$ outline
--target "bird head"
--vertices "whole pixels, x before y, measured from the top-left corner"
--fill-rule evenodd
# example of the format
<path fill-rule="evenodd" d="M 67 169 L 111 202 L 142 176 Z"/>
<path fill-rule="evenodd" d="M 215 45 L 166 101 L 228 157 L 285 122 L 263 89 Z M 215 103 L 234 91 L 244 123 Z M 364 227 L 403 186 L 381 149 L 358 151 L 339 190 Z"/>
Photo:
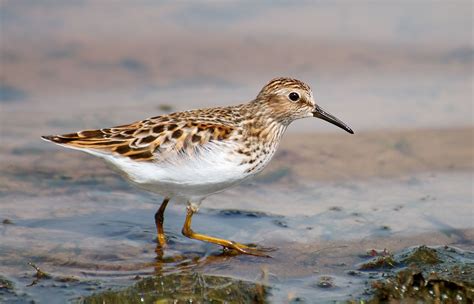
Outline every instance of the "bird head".
<path fill-rule="evenodd" d="M 315 101 L 311 88 L 303 82 L 292 78 L 275 78 L 265 85 L 257 96 L 256 100 L 265 104 L 268 109 L 270 115 L 285 124 L 288 124 L 297 119 L 309 117 L 315 117 L 326 121 L 339 127 L 352 134 L 354 133 L 350 127 L 334 116 L 321 108 Z"/>

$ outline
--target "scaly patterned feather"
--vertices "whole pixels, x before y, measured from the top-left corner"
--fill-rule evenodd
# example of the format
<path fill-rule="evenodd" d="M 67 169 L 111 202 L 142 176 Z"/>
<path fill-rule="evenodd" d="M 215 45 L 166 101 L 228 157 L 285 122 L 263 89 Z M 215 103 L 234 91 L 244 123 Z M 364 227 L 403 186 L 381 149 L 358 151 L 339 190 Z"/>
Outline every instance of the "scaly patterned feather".
<path fill-rule="evenodd" d="M 219 141 L 226 140 L 234 134 L 237 126 L 235 120 L 229 118 L 236 115 L 235 107 L 229 107 L 187 111 L 159 116 L 132 123 L 132 124 L 117 126 L 110 128 L 80 131 L 76 133 L 50 136 L 43 136 L 43 138 L 62 145 L 78 148 L 98 150 L 102 152 L 118 154 L 139 161 L 156 161 L 165 160 L 168 155 L 180 152 L 192 153 L 195 147 L 202 146 L 212 141 Z"/>

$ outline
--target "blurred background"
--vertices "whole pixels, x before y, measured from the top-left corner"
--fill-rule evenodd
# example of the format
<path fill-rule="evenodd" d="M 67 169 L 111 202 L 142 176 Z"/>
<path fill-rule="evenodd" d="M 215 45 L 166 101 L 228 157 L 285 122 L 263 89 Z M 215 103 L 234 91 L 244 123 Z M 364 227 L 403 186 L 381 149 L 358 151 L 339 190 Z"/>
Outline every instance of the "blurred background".
<path fill-rule="evenodd" d="M 263 268 L 270 271 L 269 286 L 274 288 L 269 299 L 278 302 L 296 299 L 343 300 L 361 296 L 368 276 L 347 274 L 364 260 L 364 250 L 378 247 L 396 251 L 419 245 L 450 245 L 470 251 L 474 248 L 473 174 L 474 170 L 473 71 L 473 1 L 182 1 L 2 0 L 0 6 L 0 221 L 0 278 L 15 283 L 14 294 L 0 292 L 0 299 L 45 300 L 53 294 L 59 303 L 111 287 L 131 285 L 130 277 L 185 269 L 255 282 Z M 272 164 L 255 180 L 207 199 L 195 221 L 197 231 L 232 239 L 279 247 L 273 259 L 219 256 L 219 248 L 184 239 L 180 234 L 185 207 L 174 204 L 168 208 L 165 226 L 172 245 L 166 254 L 168 261 L 159 267 L 149 265 L 155 260 L 153 215 L 161 198 L 133 188 L 96 158 L 40 141 L 40 136 L 123 124 L 169 112 L 249 102 L 270 79 L 282 76 L 296 77 L 312 86 L 317 103 L 352 127 L 357 134 L 351 136 L 323 121 L 307 119 L 292 124 Z M 33 261 L 51 273 L 55 279 L 27 288 L 35 272 L 26 262 Z M 336 288 L 322 289 L 316 283 L 328 277 Z M 79 281 L 65 283 L 61 276 L 74 276 Z"/>
<path fill-rule="evenodd" d="M 296 4 L 285 1 L 233 1 L 227 2 L 117 1 L 107 2 L 82 0 L 76 1 L 3 1 L 1 16 L 1 85 L 2 125 L 10 125 L 20 113 L 30 117 L 20 125 L 30 127 L 28 120 L 41 116 L 71 124 L 71 129 L 101 126 L 135 120 L 160 112 L 160 105 L 167 104 L 174 110 L 240 103 L 251 100 L 265 83 L 277 76 L 297 77 L 311 85 L 319 103 L 348 122 L 356 130 L 406 128 L 437 128 L 472 125 L 472 1 L 441 2 L 437 1 L 358 1 L 352 5 L 346 1 L 300 1 Z M 291 129 L 337 131 L 329 125 L 302 120 Z M 47 127 L 52 123 L 48 121 L 41 131 L 48 132 L 64 131 Z"/>

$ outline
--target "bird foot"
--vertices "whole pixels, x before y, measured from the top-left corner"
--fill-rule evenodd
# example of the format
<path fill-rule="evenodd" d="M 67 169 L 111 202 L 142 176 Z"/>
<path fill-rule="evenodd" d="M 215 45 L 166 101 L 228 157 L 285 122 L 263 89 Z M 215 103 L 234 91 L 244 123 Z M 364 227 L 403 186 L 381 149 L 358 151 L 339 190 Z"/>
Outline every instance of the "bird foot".
<path fill-rule="evenodd" d="M 274 251 L 278 250 L 275 248 L 256 246 L 258 245 L 252 244 L 246 245 L 235 242 L 231 242 L 231 246 L 223 246 L 225 250 L 234 250 L 242 254 L 244 254 L 262 257 L 272 257 L 266 253 Z"/>

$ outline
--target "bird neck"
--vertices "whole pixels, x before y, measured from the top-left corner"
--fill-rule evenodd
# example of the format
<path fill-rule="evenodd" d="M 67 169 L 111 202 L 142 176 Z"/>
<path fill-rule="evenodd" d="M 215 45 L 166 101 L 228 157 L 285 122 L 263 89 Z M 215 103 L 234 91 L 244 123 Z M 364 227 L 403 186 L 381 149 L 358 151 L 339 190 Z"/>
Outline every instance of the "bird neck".
<path fill-rule="evenodd" d="M 247 136 L 257 138 L 269 142 L 279 142 L 283 134 L 291 121 L 282 118 L 278 115 L 262 101 L 258 100 L 258 99 L 242 106 L 243 113 L 245 113 L 243 122 L 247 131 Z"/>
<path fill-rule="evenodd" d="M 266 120 L 264 121 L 270 120 L 275 121 L 280 124 L 287 126 L 295 119 L 283 100 L 280 96 L 274 95 L 264 95 L 262 96 L 259 94 L 256 99 L 250 102 L 246 105 L 248 113 L 249 113 L 259 119 Z"/>

